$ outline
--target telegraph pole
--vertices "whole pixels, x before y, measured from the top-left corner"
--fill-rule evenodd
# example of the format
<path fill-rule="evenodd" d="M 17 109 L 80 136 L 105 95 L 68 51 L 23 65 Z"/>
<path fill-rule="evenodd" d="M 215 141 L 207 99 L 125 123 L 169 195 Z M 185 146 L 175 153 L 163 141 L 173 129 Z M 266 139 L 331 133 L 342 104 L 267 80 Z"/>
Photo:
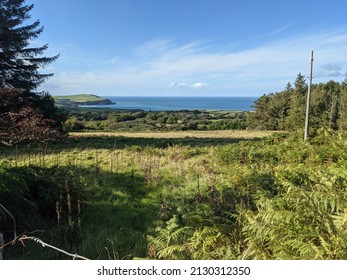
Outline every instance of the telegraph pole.
<path fill-rule="evenodd" d="M 313 60 L 313 50 L 311 50 L 310 57 L 310 73 L 308 87 L 307 101 L 306 112 L 305 127 L 304 136 L 304 140 L 306 141 L 308 137 L 309 121 L 310 102 L 311 91 L 312 77 Z"/>

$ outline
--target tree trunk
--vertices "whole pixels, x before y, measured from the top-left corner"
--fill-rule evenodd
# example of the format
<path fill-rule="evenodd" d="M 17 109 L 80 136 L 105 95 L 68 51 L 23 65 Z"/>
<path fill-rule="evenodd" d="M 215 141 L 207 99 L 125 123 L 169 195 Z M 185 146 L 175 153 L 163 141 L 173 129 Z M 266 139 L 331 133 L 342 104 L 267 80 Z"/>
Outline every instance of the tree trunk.
<path fill-rule="evenodd" d="M 333 129 L 336 130 L 337 128 L 338 110 L 337 98 L 338 98 L 337 94 L 333 94 L 332 99 L 330 111 L 329 120 L 329 129 Z"/>

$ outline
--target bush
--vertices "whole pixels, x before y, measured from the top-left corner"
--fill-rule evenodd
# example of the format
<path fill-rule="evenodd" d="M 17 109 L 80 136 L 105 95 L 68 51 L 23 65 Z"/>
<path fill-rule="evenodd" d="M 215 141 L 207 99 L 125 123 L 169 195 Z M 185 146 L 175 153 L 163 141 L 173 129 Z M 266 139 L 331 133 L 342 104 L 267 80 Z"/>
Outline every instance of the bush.
<path fill-rule="evenodd" d="M 36 167 L 14 167 L 10 165 L 2 163 L 0 166 L 0 203 L 8 209 L 16 219 L 17 229 L 20 233 L 40 229 L 50 229 L 54 227 L 58 224 L 66 224 L 72 226 L 73 222 L 77 225 L 80 213 L 78 209 L 84 196 L 84 186 L 78 171 L 72 167 L 54 167 L 50 168 Z M 0 210 L 1 230 L 8 232 L 13 231 L 12 222 L 4 212 Z"/>

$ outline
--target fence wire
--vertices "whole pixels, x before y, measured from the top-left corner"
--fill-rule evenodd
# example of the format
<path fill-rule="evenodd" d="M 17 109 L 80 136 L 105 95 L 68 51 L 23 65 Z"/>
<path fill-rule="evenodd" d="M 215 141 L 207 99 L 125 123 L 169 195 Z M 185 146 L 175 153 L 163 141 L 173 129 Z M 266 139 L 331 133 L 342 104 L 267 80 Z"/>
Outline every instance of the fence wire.
<path fill-rule="evenodd" d="M 21 242 L 25 247 L 24 242 L 24 241 L 29 240 L 31 240 L 39 244 L 43 247 L 45 248 L 47 247 L 69 256 L 73 258 L 73 260 L 79 259 L 86 260 L 91 260 L 83 256 L 76 254 L 70 253 L 64 250 L 47 243 L 36 237 L 32 236 L 20 235 L 22 236 L 19 236 L 13 240 L 6 243 L 2 246 L 1 245 L 0 250 L 2 250 L 7 246 L 12 245 L 17 241 Z"/>
<path fill-rule="evenodd" d="M 42 245 L 42 247 L 48 247 L 64 254 L 69 256 L 73 258 L 73 260 L 78 259 L 89 260 L 89 259 L 83 256 L 77 254 L 73 254 L 66 251 L 62 249 L 56 247 L 52 245 L 45 242 L 38 238 L 33 236 L 28 236 L 24 235 L 21 237 L 17 239 L 21 242 L 23 242 L 26 240 L 33 240 L 33 241 Z"/>
<path fill-rule="evenodd" d="M 15 240 L 17 236 L 16 229 L 16 221 L 14 217 L 11 212 L 7 209 L 0 203 L 0 207 L 5 211 L 5 213 L 9 215 L 13 221 L 13 226 L 14 238 Z"/>

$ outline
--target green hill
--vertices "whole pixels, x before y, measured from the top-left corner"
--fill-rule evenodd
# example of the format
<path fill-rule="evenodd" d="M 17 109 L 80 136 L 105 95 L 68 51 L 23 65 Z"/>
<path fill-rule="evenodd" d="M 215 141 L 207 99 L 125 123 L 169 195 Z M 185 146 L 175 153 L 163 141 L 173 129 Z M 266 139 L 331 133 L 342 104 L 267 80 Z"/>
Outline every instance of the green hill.
<path fill-rule="evenodd" d="M 67 106 L 71 107 L 83 105 L 108 105 L 115 104 L 110 100 L 106 98 L 102 97 L 92 94 L 75 94 L 77 95 L 56 96 L 54 96 L 55 101 L 58 106 Z"/>

